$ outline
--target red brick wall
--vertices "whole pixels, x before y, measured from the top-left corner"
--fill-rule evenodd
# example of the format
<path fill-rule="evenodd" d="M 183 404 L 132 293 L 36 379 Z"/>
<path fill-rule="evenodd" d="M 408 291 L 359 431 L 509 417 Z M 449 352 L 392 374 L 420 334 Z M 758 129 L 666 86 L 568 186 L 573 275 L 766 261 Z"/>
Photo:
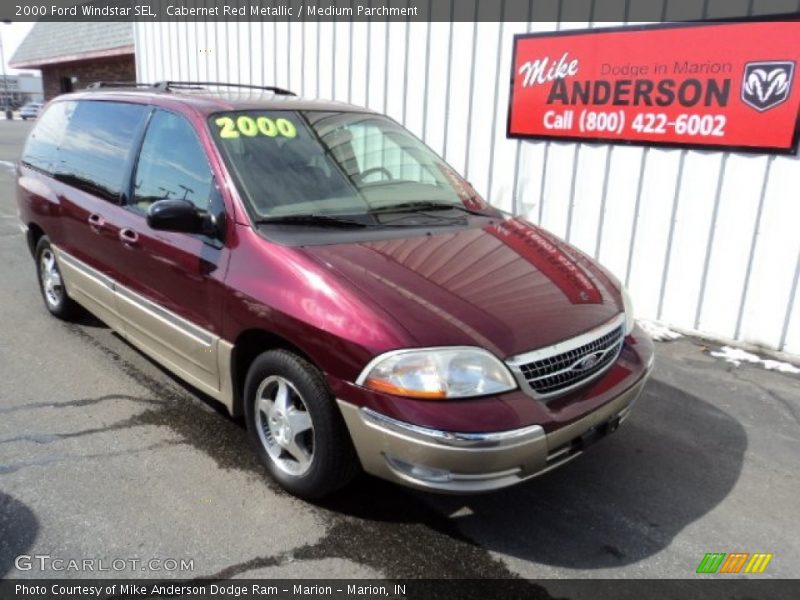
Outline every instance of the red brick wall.
<path fill-rule="evenodd" d="M 41 70 L 42 74 L 45 100 L 48 100 L 62 93 L 61 82 L 61 77 L 77 77 L 77 81 L 72 85 L 75 91 L 79 90 L 96 81 L 136 81 L 134 55 L 103 59 L 95 59 L 90 61 L 67 63 L 43 67 Z"/>

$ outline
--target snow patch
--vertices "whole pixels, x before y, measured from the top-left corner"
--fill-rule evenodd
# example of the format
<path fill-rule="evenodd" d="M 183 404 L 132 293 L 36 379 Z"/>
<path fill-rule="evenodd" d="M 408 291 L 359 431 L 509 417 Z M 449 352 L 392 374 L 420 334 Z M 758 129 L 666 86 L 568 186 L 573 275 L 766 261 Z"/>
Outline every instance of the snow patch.
<path fill-rule="evenodd" d="M 714 351 L 710 352 L 711 357 L 720 358 L 731 364 L 738 367 L 744 362 L 761 365 L 768 370 L 774 370 L 785 373 L 796 374 L 800 374 L 800 369 L 789 363 L 770 359 L 763 359 L 756 355 L 737 348 L 728 346 L 724 346 L 718 351 Z"/>
<path fill-rule="evenodd" d="M 655 341 L 671 341 L 682 337 L 681 334 L 658 322 L 649 320 L 637 320 L 637 322 L 642 329 Z"/>

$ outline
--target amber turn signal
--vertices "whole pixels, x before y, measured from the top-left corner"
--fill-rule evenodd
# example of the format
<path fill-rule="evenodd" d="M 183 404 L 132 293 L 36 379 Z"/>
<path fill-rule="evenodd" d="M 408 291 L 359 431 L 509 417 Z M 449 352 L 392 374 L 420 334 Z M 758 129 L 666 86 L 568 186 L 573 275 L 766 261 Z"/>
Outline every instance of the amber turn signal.
<path fill-rule="evenodd" d="M 425 399 L 446 399 L 446 393 L 444 390 L 432 391 L 417 390 L 400 387 L 395 385 L 388 381 L 374 378 L 370 378 L 365 381 L 365 386 L 375 391 L 400 396 Z"/>

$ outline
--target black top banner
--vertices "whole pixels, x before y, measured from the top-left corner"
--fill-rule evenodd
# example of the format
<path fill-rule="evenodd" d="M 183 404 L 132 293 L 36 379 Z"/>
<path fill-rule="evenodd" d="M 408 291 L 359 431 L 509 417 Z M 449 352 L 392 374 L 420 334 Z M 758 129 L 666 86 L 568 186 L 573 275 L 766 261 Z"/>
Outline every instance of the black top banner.
<path fill-rule="evenodd" d="M 94 0 L 86 2 L 74 0 L 4 0 L 0 4 L 0 20 L 5 21 L 224 21 L 350 21 L 447 22 L 578 22 L 582 23 L 683 21 L 710 18 L 732 18 L 761 15 L 794 13 L 798 11 L 798 0 L 518 0 Z"/>

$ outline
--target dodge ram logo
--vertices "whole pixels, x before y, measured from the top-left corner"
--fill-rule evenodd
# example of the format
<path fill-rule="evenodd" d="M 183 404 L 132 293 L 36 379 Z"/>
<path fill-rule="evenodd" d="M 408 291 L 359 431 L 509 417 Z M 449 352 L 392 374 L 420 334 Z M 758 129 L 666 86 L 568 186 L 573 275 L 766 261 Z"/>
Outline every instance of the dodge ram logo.
<path fill-rule="evenodd" d="M 755 62 L 746 64 L 745 69 L 741 95 L 743 102 L 759 112 L 765 112 L 785 102 L 789 97 L 791 91 L 795 67 L 795 63 L 791 61 L 772 61 L 768 62 Z"/>

